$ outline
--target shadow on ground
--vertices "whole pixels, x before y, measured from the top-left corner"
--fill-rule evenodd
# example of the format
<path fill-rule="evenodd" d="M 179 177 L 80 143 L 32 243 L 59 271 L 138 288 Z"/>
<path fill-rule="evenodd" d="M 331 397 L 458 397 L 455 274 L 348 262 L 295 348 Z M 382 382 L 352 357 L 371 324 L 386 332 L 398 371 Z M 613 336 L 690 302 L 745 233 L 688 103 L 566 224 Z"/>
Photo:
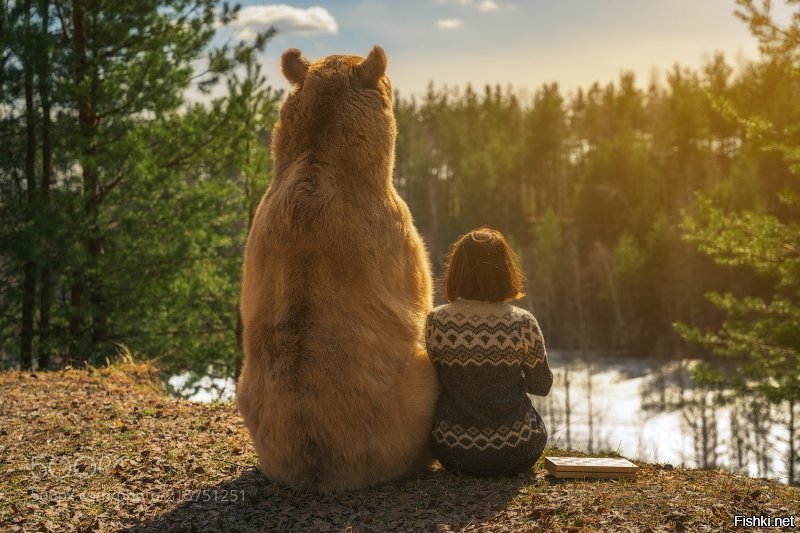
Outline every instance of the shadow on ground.
<path fill-rule="evenodd" d="M 508 478 L 469 478 L 438 470 L 411 480 L 371 489 L 324 496 L 296 491 L 271 483 L 256 470 L 252 469 L 244 472 L 236 479 L 197 491 L 192 501 L 185 501 L 159 517 L 133 526 L 127 531 L 337 531 L 349 529 L 363 531 L 407 530 L 457 531 L 469 525 L 488 525 L 519 492 L 520 486 L 532 484 L 536 476 L 531 472 Z"/>

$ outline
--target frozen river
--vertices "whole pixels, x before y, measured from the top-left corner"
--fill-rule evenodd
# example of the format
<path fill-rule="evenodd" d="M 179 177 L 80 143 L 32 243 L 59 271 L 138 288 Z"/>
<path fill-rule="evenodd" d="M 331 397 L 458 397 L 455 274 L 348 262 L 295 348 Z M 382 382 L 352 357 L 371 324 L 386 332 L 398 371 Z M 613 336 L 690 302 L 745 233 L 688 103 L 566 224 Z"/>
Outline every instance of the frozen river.
<path fill-rule="evenodd" d="M 648 462 L 711 468 L 719 467 L 756 477 L 768 477 L 787 482 L 788 429 L 788 405 L 769 405 L 761 401 L 724 392 L 714 393 L 692 386 L 688 373 L 691 362 L 676 363 L 626 357 L 594 357 L 584 361 L 576 354 L 553 351 L 550 356 L 554 377 L 553 389 L 547 397 L 531 397 L 549 429 L 551 445 L 588 451 L 617 451 L 623 456 Z"/>

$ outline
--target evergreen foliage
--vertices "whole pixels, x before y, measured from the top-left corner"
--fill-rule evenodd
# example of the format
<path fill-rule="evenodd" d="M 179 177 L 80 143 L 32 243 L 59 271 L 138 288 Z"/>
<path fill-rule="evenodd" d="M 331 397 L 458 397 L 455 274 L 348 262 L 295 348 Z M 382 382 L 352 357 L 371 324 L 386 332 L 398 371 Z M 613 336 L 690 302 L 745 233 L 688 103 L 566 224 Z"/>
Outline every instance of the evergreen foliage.
<path fill-rule="evenodd" d="M 441 276 L 448 247 L 463 232 L 485 224 L 505 232 L 520 256 L 529 284 L 523 305 L 536 313 L 551 347 L 629 351 L 644 356 L 709 356 L 709 351 L 747 359 L 743 369 L 757 371 L 758 387 L 775 399 L 797 398 L 799 278 L 797 165 L 800 160 L 798 48 L 798 12 L 791 27 L 777 29 L 764 9 L 742 0 L 739 9 L 763 47 L 761 60 L 735 68 L 719 53 L 696 71 L 677 65 L 644 84 L 626 71 L 613 83 L 592 85 L 566 95 L 555 83 L 543 85 L 529 98 L 500 87 L 430 88 L 421 98 L 395 97 L 398 139 L 394 178 L 428 246 L 436 274 Z M 239 351 L 237 306 L 242 248 L 253 212 L 271 177 L 270 136 L 281 94 L 267 87 L 257 57 L 273 33 L 261 34 L 255 43 L 210 47 L 215 28 L 236 16 L 237 10 L 212 0 L 50 1 L 0 1 L 0 283 L 0 351 L 7 364 L 28 367 L 103 361 L 121 342 L 137 353 L 162 360 L 171 371 L 234 375 Z M 193 104 L 187 95 L 210 91 L 221 86 L 223 95 Z"/>
<path fill-rule="evenodd" d="M 238 10 L 212 0 L 134 0 L 127 2 L 44 1 L 3 2 L 0 17 L 0 134 L 4 141 L 0 150 L 0 354 L 18 354 L 22 368 L 70 363 L 103 362 L 121 342 L 136 352 L 162 360 L 168 369 L 192 370 L 199 374 L 231 375 L 236 354 L 237 309 L 241 252 L 255 196 L 262 194 L 270 178 L 269 138 L 280 94 L 269 89 L 257 65 L 257 56 L 274 32 L 261 33 L 253 42 L 210 47 L 217 26 L 235 18 Z M 223 81 L 227 83 L 226 95 L 194 104 L 188 95 L 206 93 Z"/>
<path fill-rule="evenodd" d="M 763 64 L 751 67 L 750 72 L 758 75 L 753 94 L 769 91 L 770 97 L 754 109 L 732 103 L 725 94 L 715 94 L 710 101 L 729 121 L 738 123 L 757 162 L 727 176 L 724 188 L 699 194 L 695 203 L 685 211 L 682 222 L 684 237 L 730 272 L 751 272 L 761 284 L 755 287 L 732 286 L 708 293 L 706 297 L 723 315 L 721 324 L 708 329 L 677 322 L 675 327 L 685 339 L 701 345 L 734 363 L 722 369 L 705 364 L 696 367 L 696 381 L 718 387 L 733 387 L 738 393 L 755 394 L 776 405 L 788 405 L 788 483 L 797 482 L 796 468 L 799 458 L 795 441 L 797 432 L 795 407 L 800 401 L 800 238 L 798 180 L 800 173 L 800 132 L 798 110 L 800 99 L 800 9 L 787 27 L 780 26 L 771 17 L 769 1 L 758 5 L 754 0 L 738 0 L 740 16 L 758 38 L 764 58 Z M 744 189 L 755 196 L 755 201 L 745 203 L 740 195 L 733 200 L 738 179 L 744 178 Z M 780 180 L 752 180 L 747 174 L 760 173 L 780 176 Z M 800 5 L 800 1 L 792 0 L 790 4 Z"/>

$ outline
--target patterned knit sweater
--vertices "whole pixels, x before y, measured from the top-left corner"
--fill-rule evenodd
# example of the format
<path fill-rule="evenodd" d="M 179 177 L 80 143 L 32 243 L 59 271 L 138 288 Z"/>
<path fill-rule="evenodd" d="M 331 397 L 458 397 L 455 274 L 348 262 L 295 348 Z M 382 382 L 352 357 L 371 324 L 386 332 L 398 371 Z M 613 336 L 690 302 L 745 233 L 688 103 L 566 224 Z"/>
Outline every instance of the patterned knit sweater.
<path fill-rule="evenodd" d="M 435 308 L 427 317 L 426 342 L 429 357 L 437 370 L 442 387 L 435 413 L 431 444 L 434 455 L 445 466 L 468 472 L 491 474 L 513 469 L 537 459 L 543 450 L 548 435 L 544 425 L 526 393 L 544 396 L 549 392 L 553 378 L 547 360 L 543 336 L 536 320 L 531 313 L 504 302 L 491 303 L 459 298 L 455 301 Z"/>

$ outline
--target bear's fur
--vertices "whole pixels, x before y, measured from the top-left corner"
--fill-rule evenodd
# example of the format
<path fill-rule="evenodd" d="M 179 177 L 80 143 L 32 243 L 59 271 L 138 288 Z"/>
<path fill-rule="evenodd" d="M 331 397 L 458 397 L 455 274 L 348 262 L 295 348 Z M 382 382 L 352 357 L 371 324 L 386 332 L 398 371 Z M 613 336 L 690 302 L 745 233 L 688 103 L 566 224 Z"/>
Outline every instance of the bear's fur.
<path fill-rule="evenodd" d="M 237 390 L 237 405 L 253 440 L 264 475 L 293 487 L 322 493 L 366 487 L 402 477 L 431 462 L 427 444 L 439 383 L 423 345 L 424 320 L 432 305 L 430 268 L 426 251 L 405 203 L 398 195 L 391 181 L 396 130 L 384 51 L 376 45 L 367 58 L 333 55 L 311 64 L 294 48 L 282 55 L 282 71 L 294 88 L 283 105 L 273 135 L 274 180 L 259 205 L 246 245 L 241 306 L 245 359 Z"/>

